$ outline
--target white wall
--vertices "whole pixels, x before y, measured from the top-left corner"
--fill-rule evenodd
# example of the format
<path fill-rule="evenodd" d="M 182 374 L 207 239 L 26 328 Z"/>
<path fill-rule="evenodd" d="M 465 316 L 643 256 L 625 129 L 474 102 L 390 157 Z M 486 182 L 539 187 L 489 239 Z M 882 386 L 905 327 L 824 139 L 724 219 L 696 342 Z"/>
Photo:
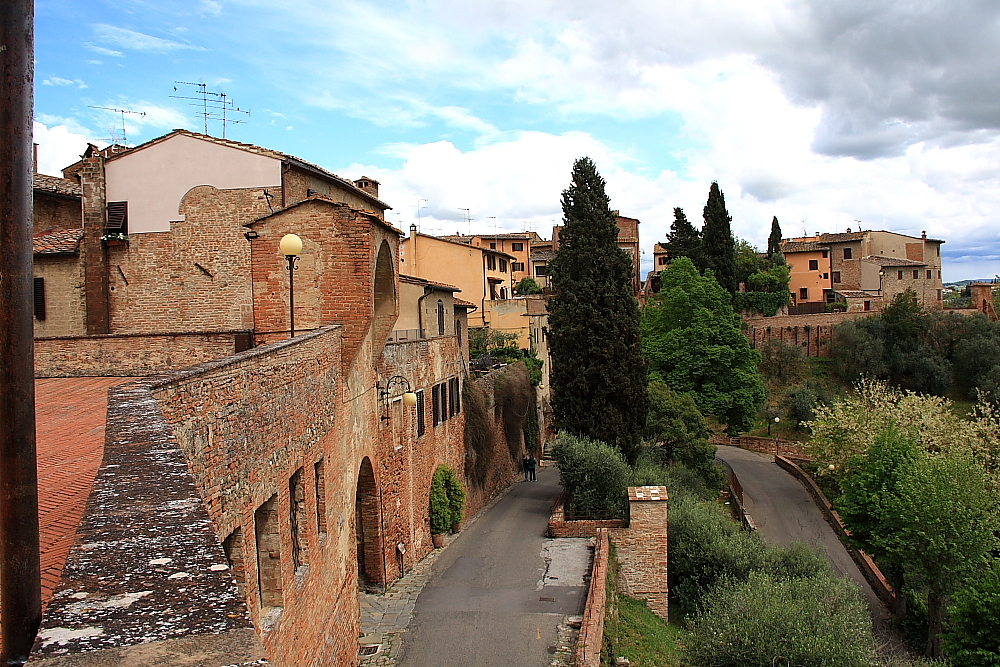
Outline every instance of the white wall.
<path fill-rule="evenodd" d="M 177 211 L 182 198 L 191 188 L 201 185 L 209 185 L 221 189 L 254 188 L 281 188 L 281 159 L 256 154 L 185 135 L 176 135 L 170 138 L 137 151 L 125 154 L 106 163 L 107 201 L 128 201 L 129 233 L 160 232 L 170 231 L 170 222 L 184 219 Z"/>

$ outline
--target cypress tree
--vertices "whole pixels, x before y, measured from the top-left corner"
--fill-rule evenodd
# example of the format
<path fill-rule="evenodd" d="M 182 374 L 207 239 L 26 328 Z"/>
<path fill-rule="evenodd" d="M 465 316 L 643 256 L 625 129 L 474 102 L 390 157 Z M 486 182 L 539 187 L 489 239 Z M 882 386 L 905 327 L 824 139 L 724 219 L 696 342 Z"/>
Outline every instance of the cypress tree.
<path fill-rule="evenodd" d="M 671 225 L 666 244 L 669 260 L 672 261 L 680 257 L 689 257 L 699 268 L 703 269 L 702 237 L 700 233 L 688 220 L 682 208 L 674 207 L 674 220 Z"/>
<path fill-rule="evenodd" d="M 769 258 L 781 251 L 782 232 L 778 220 L 775 215 L 772 221 L 770 234 L 768 240 L 767 256 Z"/>
<path fill-rule="evenodd" d="M 731 294 L 736 292 L 735 242 L 732 235 L 730 223 L 732 219 L 726 209 L 724 197 L 717 182 L 713 181 L 703 215 L 705 223 L 702 232 L 702 247 L 705 257 L 705 267 L 713 270 L 716 279 L 721 286 Z"/>
<path fill-rule="evenodd" d="M 577 436 L 586 436 L 618 447 L 628 460 L 634 460 L 648 412 L 647 371 L 640 344 L 639 307 L 633 291 L 631 258 L 617 244 L 618 228 L 605 191 L 605 183 L 590 158 L 581 158 L 573 165 L 571 185 L 562 193 L 564 226 L 560 233 L 559 249 L 549 266 L 555 294 L 548 303 L 550 339 L 552 403 L 556 427 Z"/>

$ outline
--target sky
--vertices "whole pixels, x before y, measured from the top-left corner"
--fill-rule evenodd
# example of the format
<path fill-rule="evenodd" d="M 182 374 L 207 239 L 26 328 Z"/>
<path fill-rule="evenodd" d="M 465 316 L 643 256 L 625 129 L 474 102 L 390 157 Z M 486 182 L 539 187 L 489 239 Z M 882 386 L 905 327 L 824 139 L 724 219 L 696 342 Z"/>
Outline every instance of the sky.
<path fill-rule="evenodd" d="M 993 0 L 620 0 L 614 3 L 589 0 L 429 0 L 406 2 L 215 0 L 87 0 L 36 0 L 35 131 L 40 171 L 51 174 L 76 161 L 87 144 L 124 140 L 134 146 L 178 128 L 205 132 L 198 85 L 231 102 L 225 136 L 297 156 L 352 180 L 366 175 L 381 181 L 380 198 L 393 207 L 386 218 L 404 230 L 414 223 L 429 234 L 535 230 L 547 239 L 562 217 L 560 199 L 575 159 L 589 155 L 605 179 L 612 208 L 639 219 L 644 273 L 652 268 L 652 245 L 665 239 L 677 206 L 699 227 L 710 184 L 719 181 L 737 236 L 765 248 L 772 217 L 777 216 L 785 236 L 877 228 L 943 239 L 944 281 L 994 277 L 1000 270 L 1000 4 Z M 222 137 L 224 123 L 212 117 L 207 132 Z"/>

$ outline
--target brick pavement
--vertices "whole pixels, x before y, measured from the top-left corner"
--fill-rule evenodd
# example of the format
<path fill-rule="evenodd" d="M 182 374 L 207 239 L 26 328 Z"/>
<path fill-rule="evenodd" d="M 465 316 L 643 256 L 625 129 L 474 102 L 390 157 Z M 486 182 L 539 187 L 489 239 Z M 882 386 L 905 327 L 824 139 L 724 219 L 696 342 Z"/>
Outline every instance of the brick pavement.
<path fill-rule="evenodd" d="M 85 508 L 88 497 L 103 456 L 108 388 L 136 379 L 130 378 L 40 378 L 35 382 L 37 463 L 39 494 L 39 517 L 43 608 L 55 590 Z"/>

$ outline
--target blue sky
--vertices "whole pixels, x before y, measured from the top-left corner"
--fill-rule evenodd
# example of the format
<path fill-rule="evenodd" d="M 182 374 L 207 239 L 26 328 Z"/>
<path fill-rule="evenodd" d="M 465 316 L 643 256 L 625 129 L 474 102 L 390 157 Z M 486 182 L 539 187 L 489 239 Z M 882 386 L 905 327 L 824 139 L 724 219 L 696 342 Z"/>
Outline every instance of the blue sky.
<path fill-rule="evenodd" d="M 203 131 L 198 107 L 172 95 L 192 96 L 197 89 L 174 81 L 203 83 L 252 113 L 226 129 L 227 137 L 291 153 L 353 179 L 365 174 L 382 181 L 381 197 L 394 207 L 389 220 L 408 228 L 422 199 L 421 224 L 425 233 L 467 232 L 463 208 L 470 208 L 472 231 L 534 229 L 546 237 L 561 217 L 559 198 L 575 158 L 589 154 L 607 180 L 613 208 L 638 218 L 647 271 L 651 266 L 651 245 L 665 237 L 676 205 L 698 222 L 711 180 L 720 181 L 737 235 L 763 245 L 773 216 L 778 216 L 786 236 L 861 227 L 944 238 L 946 281 L 1000 274 L 1000 53 L 1000 8 L 989 2 L 874 2 L 870 0 L 642 1 L 603 3 L 584 0 L 451 1 L 356 3 L 304 0 L 286 4 L 252 0 L 207 0 L 184 2 L 38 0 L 36 4 L 36 132 L 42 172 L 52 173 L 76 160 L 87 141 L 107 142 L 121 130 L 121 116 L 94 106 L 146 112 L 125 117 L 128 143 L 141 143 L 178 127 Z M 222 135 L 221 122 L 209 121 L 209 133 Z"/>

